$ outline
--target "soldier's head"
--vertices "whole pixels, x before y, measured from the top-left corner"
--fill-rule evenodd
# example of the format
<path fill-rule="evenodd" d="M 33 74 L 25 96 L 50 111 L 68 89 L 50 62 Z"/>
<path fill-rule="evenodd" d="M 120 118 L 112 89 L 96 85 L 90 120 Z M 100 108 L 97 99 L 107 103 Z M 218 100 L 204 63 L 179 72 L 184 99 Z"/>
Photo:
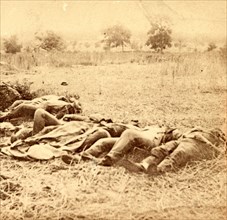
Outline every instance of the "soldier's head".
<path fill-rule="evenodd" d="M 226 137 L 224 133 L 221 129 L 217 128 L 214 128 L 210 130 L 210 133 L 218 138 L 222 139 L 220 140 L 226 141 Z"/>
<path fill-rule="evenodd" d="M 71 114 L 76 113 L 82 113 L 82 105 L 79 101 L 74 98 L 70 98 L 70 102 L 71 102 L 72 109 L 69 113 Z"/>
<path fill-rule="evenodd" d="M 77 100 L 76 99 L 73 103 L 73 107 L 74 107 L 76 113 L 82 113 L 82 104 Z"/>

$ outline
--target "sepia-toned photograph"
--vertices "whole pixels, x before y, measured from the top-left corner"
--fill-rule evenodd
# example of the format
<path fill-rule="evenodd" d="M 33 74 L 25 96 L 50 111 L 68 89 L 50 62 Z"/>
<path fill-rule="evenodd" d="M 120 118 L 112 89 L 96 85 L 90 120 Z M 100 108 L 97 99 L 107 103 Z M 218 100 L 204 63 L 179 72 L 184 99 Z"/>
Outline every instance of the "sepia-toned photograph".
<path fill-rule="evenodd" d="M 0 220 L 160 220 L 222 220 L 227 218 L 227 72 L 227 0 L 221 0 L 118 0 L 31 0 L 0 0 L 0 128 Z"/>

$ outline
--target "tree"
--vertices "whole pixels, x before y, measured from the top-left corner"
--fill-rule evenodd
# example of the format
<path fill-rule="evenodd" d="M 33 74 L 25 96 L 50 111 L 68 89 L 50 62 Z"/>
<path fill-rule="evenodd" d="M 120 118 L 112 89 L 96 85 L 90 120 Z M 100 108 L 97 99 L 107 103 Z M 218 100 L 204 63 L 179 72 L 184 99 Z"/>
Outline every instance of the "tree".
<path fill-rule="evenodd" d="M 150 46 L 150 48 L 156 50 L 154 51 L 159 52 L 163 53 L 163 50 L 167 48 L 172 46 L 172 39 L 171 37 L 172 31 L 168 24 L 164 22 L 160 21 L 158 22 L 151 22 L 151 28 L 148 32 L 148 39 L 146 43 L 146 46 Z"/>
<path fill-rule="evenodd" d="M 47 31 L 44 33 L 38 34 L 37 33 L 35 37 L 39 42 L 39 47 L 48 51 L 50 51 L 54 49 L 62 51 L 65 47 L 63 39 L 58 35 L 55 33 L 51 31 Z"/>
<path fill-rule="evenodd" d="M 22 45 L 18 43 L 18 39 L 17 39 L 16 35 L 11 36 L 10 38 L 6 39 L 3 40 L 3 44 L 5 52 L 8 53 L 16 54 L 16 53 L 21 51 Z"/>
<path fill-rule="evenodd" d="M 108 28 L 104 30 L 104 38 L 102 41 L 102 43 L 106 43 L 105 44 L 104 48 L 109 49 L 115 47 L 121 46 L 123 52 L 125 46 L 130 43 L 131 33 L 128 29 L 120 25 L 115 25 L 113 26 Z"/>

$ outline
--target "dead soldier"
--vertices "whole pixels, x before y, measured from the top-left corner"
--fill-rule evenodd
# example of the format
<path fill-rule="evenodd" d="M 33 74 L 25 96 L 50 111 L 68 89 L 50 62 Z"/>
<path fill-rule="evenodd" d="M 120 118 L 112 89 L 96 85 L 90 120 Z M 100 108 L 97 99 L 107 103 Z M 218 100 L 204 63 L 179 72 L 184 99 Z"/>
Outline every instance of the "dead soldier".
<path fill-rule="evenodd" d="M 192 161 L 205 160 L 203 159 L 209 160 L 215 158 L 224 152 L 226 147 L 226 140 L 225 135 L 220 129 L 216 128 L 209 130 L 197 127 L 191 130 L 184 134 L 177 140 L 171 141 L 151 149 L 151 155 L 143 160 L 139 163 L 135 163 L 129 160 L 124 160 L 122 164 L 124 167 L 132 171 L 139 172 L 144 172 L 150 174 L 167 172 L 184 166 Z M 123 147 L 123 145 L 115 146 L 115 150 L 106 155 L 100 164 L 103 165 L 108 165 L 112 163 L 117 161 L 119 157 L 119 152 L 118 147 Z"/>
<path fill-rule="evenodd" d="M 18 100 L 16 101 L 9 107 L 9 111 L 4 113 L 3 114 L 0 118 L 0 122 L 1 122 L 12 119 L 22 117 L 28 119 L 33 119 L 35 111 L 40 108 L 43 109 L 59 118 L 63 117 L 63 115 L 68 114 L 79 113 L 83 110 L 79 101 L 73 98 L 67 99 L 66 97 L 62 96 L 51 95 L 47 95 L 31 100 Z"/>
<path fill-rule="evenodd" d="M 154 130 L 139 131 L 131 129 L 124 131 L 120 138 L 104 138 L 99 140 L 88 149 L 78 155 L 73 156 L 65 155 L 62 158 L 64 162 L 71 163 L 83 159 L 93 159 L 101 155 L 105 152 L 107 153 L 98 163 L 99 165 L 110 166 L 118 162 L 127 169 L 134 172 L 144 172 L 148 174 L 161 173 L 177 169 L 192 161 L 207 159 L 207 160 L 215 158 L 224 152 L 226 145 L 225 135 L 221 130 L 216 128 L 209 130 L 197 127 L 183 134 L 176 129 L 164 132 L 154 132 Z M 135 148 L 135 147 L 145 149 L 150 155 L 138 163 L 136 163 L 123 157 Z"/>
<path fill-rule="evenodd" d="M 93 114 L 89 116 L 85 116 L 76 114 L 66 114 L 60 119 L 43 109 L 40 108 L 35 111 L 34 115 L 34 119 L 33 128 L 27 128 L 21 129 L 16 133 L 11 136 L 11 141 L 12 143 L 18 140 L 23 140 L 28 137 L 33 136 L 39 133 L 40 135 L 45 134 L 51 131 L 61 127 L 67 124 L 69 125 L 65 131 L 66 127 L 64 127 L 64 132 L 66 135 L 71 132 L 72 127 L 70 127 L 70 123 L 67 121 L 81 121 L 81 122 L 98 124 L 99 125 L 90 131 L 88 136 L 85 140 L 80 147 L 77 148 L 77 151 L 81 151 L 86 149 L 90 147 L 94 143 L 98 140 L 102 138 L 113 137 L 120 137 L 123 131 L 129 128 L 137 129 L 137 127 L 131 124 L 113 123 L 111 119 L 107 119 L 103 118 L 100 114 Z M 79 127 L 79 122 L 78 125 Z"/>
<path fill-rule="evenodd" d="M 140 149 L 145 152 L 147 156 L 148 152 L 153 148 L 165 143 L 169 141 L 178 139 L 182 134 L 178 129 L 174 128 L 156 127 L 152 126 L 144 128 L 129 128 L 124 131 L 121 131 L 118 135 L 120 136 L 112 135 L 117 128 L 115 124 L 114 126 L 107 127 L 105 128 L 109 135 L 105 138 L 98 139 L 96 133 L 93 134 L 93 136 L 87 138 L 84 143 L 83 150 L 79 155 L 72 156 L 68 155 L 64 155 L 62 158 L 63 162 L 70 164 L 70 163 L 79 161 L 82 159 L 91 159 L 96 160 L 97 157 L 101 157 L 105 155 L 99 162 L 99 165 L 110 166 L 122 159 L 126 155 L 130 152 L 132 152 L 135 147 Z"/>

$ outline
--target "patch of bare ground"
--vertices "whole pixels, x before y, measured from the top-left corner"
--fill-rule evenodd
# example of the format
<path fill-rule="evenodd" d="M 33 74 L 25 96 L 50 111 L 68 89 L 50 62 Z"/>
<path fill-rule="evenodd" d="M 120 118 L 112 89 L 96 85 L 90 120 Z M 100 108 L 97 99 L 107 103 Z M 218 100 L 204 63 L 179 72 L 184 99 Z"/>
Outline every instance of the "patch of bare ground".
<path fill-rule="evenodd" d="M 44 162 L 30 162 L 2 159 L 2 166 L 4 169 L 1 173 L 6 178 L 1 180 L 1 192 L 6 193 L 8 197 L 2 198 L 1 205 L 1 219 L 197 219 L 223 219 L 226 215 L 226 188 L 227 184 L 226 177 L 226 163 L 225 158 L 219 158 L 213 161 L 206 161 L 198 162 L 174 173 L 170 173 L 159 176 L 147 176 L 143 174 L 134 174 L 127 172 L 123 167 L 110 167 L 112 168 L 98 166 L 91 162 L 84 162 L 74 166 L 68 166 L 59 160 Z"/>

